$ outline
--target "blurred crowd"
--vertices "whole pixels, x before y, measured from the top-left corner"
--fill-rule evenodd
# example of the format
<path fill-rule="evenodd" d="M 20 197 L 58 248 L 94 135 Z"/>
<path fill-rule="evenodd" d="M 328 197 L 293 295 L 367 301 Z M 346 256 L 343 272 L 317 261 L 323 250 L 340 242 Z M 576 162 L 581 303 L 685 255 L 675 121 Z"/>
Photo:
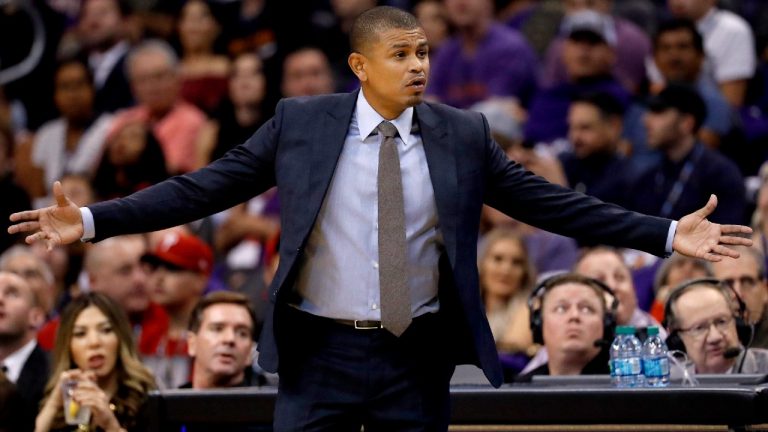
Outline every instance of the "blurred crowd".
<path fill-rule="evenodd" d="M 249 138 L 271 116 L 278 99 L 350 91 L 358 86 L 347 64 L 349 25 L 363 11 L 383 3 L 409 10 L 421 21 L 430 45 L 429 100 L 484 113 L 494 139 L 514 161 L 550 181 L 648 215 L 677 219 L 703 206 L 714 193 L 719 203 L 711 221 L 753 226 L 755 247 L 740 250 L 742 258 L 711 264 L 679 256 L 664 260 L 639 252 L 585 244 L 538 229 L 486 207 L 479 227 L 478 264 L 486 311 L 508 382 L 523 380 L 535 374 L 607 373 L 606 346 L 616 325 L 657 326 L 705 373 L 768 373 L 768 289 L 765 252 L 768 245 L 768 17 L 768 4 L 760 0 L 353 0 L 282 1 L 270 0 L 13 0 L 0 2 L 0 217 L 0 405 L 22 410 L 24 416 L 0 416 L 0 429 L 66 430 L 62 387 L 68 379 L 80 382 L 74 397 L 92 410 L 92 423 L 105 430 L 142 428 L 147 391 L 154 388 L 203 388 L 274 384 L 278 378 L 258 370 L 256 345 L 270 282 L 279 260 L 280 206 L 274 189 L 217 215 L 166 231 L 45 250 L 6 233 L 9 213 L 52 204 L 52 183 L 60 179 L 67 194 L 78 206 L 125 196 L 165 179 L 201 168 Z"/>

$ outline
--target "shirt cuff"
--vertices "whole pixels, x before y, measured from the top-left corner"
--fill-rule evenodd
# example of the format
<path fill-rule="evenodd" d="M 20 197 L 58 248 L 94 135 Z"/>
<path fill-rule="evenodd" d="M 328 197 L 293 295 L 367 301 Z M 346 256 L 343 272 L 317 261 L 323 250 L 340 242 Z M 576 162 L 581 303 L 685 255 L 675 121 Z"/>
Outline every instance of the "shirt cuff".
<path fill-rule="evenodd" d="M 673 241 L 678 223 L 678 221 L 673 220 L 670 225 L 668 232 L 665 248 L 665 251 L 668 257 L 673 253 Z"/>
<path fill-rule="evenodd" d="M 89 208 L 85 207 L 80 207 L 80 209 L 82 220 L 84 232 L 81 238 L 81 242 L 87 242 L 95 237 L 95 225 L 93 216 Z"/>

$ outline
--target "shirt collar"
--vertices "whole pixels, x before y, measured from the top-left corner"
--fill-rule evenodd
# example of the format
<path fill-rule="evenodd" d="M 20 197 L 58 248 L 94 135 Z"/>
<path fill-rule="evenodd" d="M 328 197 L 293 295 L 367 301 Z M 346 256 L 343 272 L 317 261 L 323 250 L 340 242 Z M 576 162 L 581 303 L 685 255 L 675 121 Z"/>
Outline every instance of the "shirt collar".
<path fill-rule="evenodd" d="M 7 357 L 2 363 L 7 369 L 6 377 L 12 382 L 16 384 L 24 365 L 34 349 L 36 345 L 36 341 L 34 338 L 26 344 L 23 347 Z"/>
<path fill-rule="evenodd" d="M 360 135 L 360 140 L 363 141 L 372 133 L 381 122 L 385 120 L 369 103 L 365 97 L 362 88 L 358 94 L 356 106 L 356 113 L 358 128 Z M 414 108 L 409 107 L 396 118 L 390 121 L 396 128 L 403 142 L 407 144 L 411 131 Z"/>

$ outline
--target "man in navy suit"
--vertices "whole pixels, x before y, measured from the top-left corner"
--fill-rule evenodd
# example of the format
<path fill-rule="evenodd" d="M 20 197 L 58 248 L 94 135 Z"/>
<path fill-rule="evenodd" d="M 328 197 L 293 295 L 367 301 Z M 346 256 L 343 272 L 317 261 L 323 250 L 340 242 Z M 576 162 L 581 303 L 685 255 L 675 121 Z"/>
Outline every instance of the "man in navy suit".
<path fill-rule="evenodd" d="M 80 209 L 69 201 L 55 183 L 56 206 L 12 215 L 10 232 L 35 231 L 26 241 L 45 241 L 50 246 L 82 240 L 96 241 L 110 236 L 177 225 L 235 205 L 276 185 L 282 206 L 280 264 L 270 289 L 270 302 L 259 344 L 261 367 L 281 374 L 275 417 L 275 430 L 375 430 L 446 430 L 449 418 L 449 379 L 456 363 L 480 364 L 491 384 L 500 386 L 502 378 L 493 340 L 481 305 L 476 264 L 476 244 L 481 208 L 484 202 L 524 222 L 590 242 L 632 247 L 663 256 L 675 251 L 712 260 L 738 255 L 725 245 L 751 243 L 737 234 L 751 232 L 747 227 L 714 225 L 705 218 L 717 206 L 714 196 L 704 208 L 676 222 L 637 214 L 549 183 L 508 160 L 491 138 L 486 120 L 480 115 L 422 101 L 429 70 L 427 38 L 412 15 L 386 6 L 363 12 L 352 27 L 349 65 L 361 82 L 361 92 L 284 100 L 277 105 L 275 115 L 246 142 L 200 171 L 171 179 L 129 197 Z M 394 141 L 399 163 L 402 198 L 398 219 L 402 220 L 405 259 L 399 269 L 378 272 L 393 256 L 378 247 L 393 240 L 379 235 L 379 225 L 389 226 L 391 221 L 378 218 L 380 212 L 388 215 L 397 200 L 379 202 L 379 186 L 391 187 L 390 182 L 378 182 L 380 155 Z M 410 305 L 409 324 L 404 332 L 384 321 L 381 302 L 393 300 L 378 289 L 394 277 L 403 277 Z"/>

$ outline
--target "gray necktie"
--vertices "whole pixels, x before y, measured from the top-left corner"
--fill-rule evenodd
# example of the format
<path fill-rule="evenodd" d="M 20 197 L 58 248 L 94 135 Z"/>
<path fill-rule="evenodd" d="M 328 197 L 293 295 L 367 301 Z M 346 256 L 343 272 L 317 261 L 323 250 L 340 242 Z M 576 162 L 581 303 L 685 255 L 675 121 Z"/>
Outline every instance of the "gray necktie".
<path fill-rule="evenodd" d="M 402 182 L 398 152 L 394 138 L 397 133 L 395 126 L 387 121 L 382 121 L 377 128 L 383 137 L 379 155 L 378 180 L 378 198 L 379 208 L 378 223 L 379 265 L 381 315 L 382 326 L 396 336 L 400 336 L 407 328 L 412 320 L 411 311 L 411 299 L 407 283 L 406 270 L 406 256 L 407 252 Z"/>

